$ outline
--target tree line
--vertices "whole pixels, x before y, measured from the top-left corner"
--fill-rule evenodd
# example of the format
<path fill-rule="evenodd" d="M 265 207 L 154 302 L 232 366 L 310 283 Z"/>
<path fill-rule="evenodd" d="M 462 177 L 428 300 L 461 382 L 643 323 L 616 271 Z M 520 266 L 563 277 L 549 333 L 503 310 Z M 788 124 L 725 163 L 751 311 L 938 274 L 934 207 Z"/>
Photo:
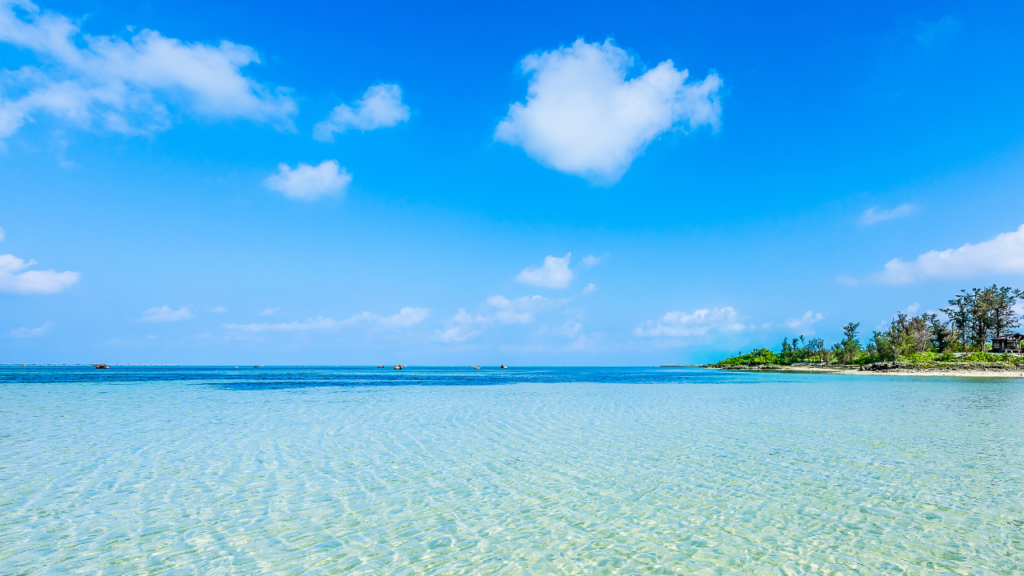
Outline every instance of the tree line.
<path fill-rule="evenodd" d="M 783 338 L 781 350 L 777 353 L 763 348 L 725 360 L 722 364 L 790 364 L 800 362 L 815 362 L 853 364 L 893 361 L 899 357 L 927 353 L 985 352 L 988 341 L 1005 335 L 1021 325 L 1021 318 L 1015 310 L 1018 300 L 1024 300 L 1024 290 L 994 286 L 963 290 L 948 301 L 948 307 L 939 309 L 945 319 L 935 313 L 927 312 L 914 316 L 899 311 L 886 329 L 874 331 L 865 344 L 860 341 L 860 323 L 850 323 L 843 327 L 843 340 L 827 348 L 822 338 Z"/>

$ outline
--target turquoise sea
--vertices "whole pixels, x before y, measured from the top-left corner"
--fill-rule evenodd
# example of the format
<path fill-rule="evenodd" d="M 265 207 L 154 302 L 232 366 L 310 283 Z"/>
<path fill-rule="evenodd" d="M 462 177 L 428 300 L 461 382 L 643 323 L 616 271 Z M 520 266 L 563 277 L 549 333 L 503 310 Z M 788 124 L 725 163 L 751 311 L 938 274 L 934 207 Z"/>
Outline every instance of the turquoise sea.
<path fill-rule="evenodd" d="M 1021 574 L 1024 569 L 1024 380 L 728 373 L 696 369 L 600 368 L 457 369 L 116 367 L 106 370 L 76 367 L 0 367 L 0 574 L 887 574 Z"/>

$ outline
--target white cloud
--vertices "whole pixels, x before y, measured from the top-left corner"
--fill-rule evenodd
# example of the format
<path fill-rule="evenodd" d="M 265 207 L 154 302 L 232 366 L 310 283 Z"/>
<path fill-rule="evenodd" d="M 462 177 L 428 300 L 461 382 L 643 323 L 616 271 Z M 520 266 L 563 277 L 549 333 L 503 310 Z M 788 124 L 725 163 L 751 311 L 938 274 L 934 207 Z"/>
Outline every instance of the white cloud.
<path fill-rule="evenodd" d="M 17 329 L 10 331 L 10 337 L 15 338 L 30 338 L 43 336 L 49 332 L 54 325 L 54 322 L 47 322 L 38 328 L 26 328 L 24 327 Z"/>
<path fill-rule="evenodd" d="M 517 277 L 517 282 L 541 287 L 556 288 L 566 288 L 573 277 L 573 272 L 569 268 L 571 253 L 567 253 L 566 257 L 558 258 L 550 255 L 545 258 L 543 266 L 539 267 L 526 267 Z"/>
<path fill-rule="evenodd" d="M 380 84 L 370 87 L 353 108 L 345 104 L 341 104 L 334 108 L 327 119 L 314 126 L 313 135 L 316 140 L 333 142 L 335 133 L 342 133 L 349 129 L 367 131 L 385 127 L 391 127 L 409 119 L 409 108 L 401 102 L 401 87 L 391 84 Z"/>
<path fill-rule="evenodd" d="M 538 295 L 510 299 L 501 295 L 495 295 L 485 299 L 489 308 L 485 314 L 472 315 L 461 307 L 458 312 L 449 322 L 447 329 L 435 331 L 436 338 L 446 343 L 461 342 L 468 340 L 480 334 L 483 328 L 497 324 L 502 325 L 529 324 L 535 322 L 537 313 L 563 304 L 569 300 L 551 300 Z"/>
<path fill-rule="evenodd" d="M 211 309 L 210 308 L 210 312 L 215 313 L 227 313 L 228 309 L 226 307 L 222 306 L 217 306 Z"/>
<path fill-rule="evenodd" d="M 165 304 L 164 306 L 152 308 L 145 310 L 142 315 L 141 321 L 146 322 L 174 322 L 192 319 L 194 316 L 189 306 L 185 306 L 175 311 Z"/>
<path fill-rule="evenodd" d="M 295 101 L 282 90 L 272 92 L 239 71 L 243 67 L 259 61 L 256 51 L 247 46 L 222 41 L 217 45 L 184 42 L 145 28 L 128 41 L 115 36 L 81 35 L 75 22 L 61 14 L 42 10 L 28 0 L 0 3 L 0 41 L 30 51 L 43 63 L 41 67 L 26 66 L 6 73 L 5 83 L 9 96 L 0 100 L 0 139 L 12 135 L 36 113 L 46 113 L 84 127 L 98 123 L 107 129 L 131 135 L 152 133 L 170 128 L 172 115 L 169 108 L 175 107 L 210 118 L 242 118 L 292 129 L 291 117 L 296 113 Z"/>
<path fill-rule="evenodd" d="M 633 66 L 633 58 L 608 40 L 601 44 L 587 44 L 580 38 L 572 46 L 525 57 L 522 62 L 523 72 L 530 75 L 526 103 L 512 103 L 507 117 L 498 124 L 494 136 L 495 140 L 522 147 L 530 157 L 545 165 L 565 173 L 581 176 L 597 184 L 614 184 L 626 172 L 635 158 L 659 135 L 674 128 L 694 128 L 706 124 L 717 127 L 720 114 L 719 90 L 722 80 L 713 72 L 700 82 L 687 84 L 688 70 L 677 70 L 670 59 L 637 77 L 626 80 L 627 71 Z"/>
<path fill-rule="evenodd" d="M 403 307 L 398 314 L 380 318 L 378 322 L 381 327 L 388 328 L 407 328 L 419 324 L 429 316 L 429 309 L 408 307 Z"/>
<path fill-rule="evenodd" d="M 0 292 L 20 294 L 50 294 L 57 293 L 76 283 L 81 277 L 80 273 L 67 271 L 63 272 L 57 272 L 53 270 L 40 271 L 34 270 L 22 271 L 36 263 L 34 260 L 25 261 L 10 254 L 2 254 L 0 258 Z"/>
<path fill-rule="evenodd" d="M 905 217 L 913 213 L 916 209 L 915 205 L 909 203 L 905 203 L 889 210 L 877 210 L 873 207 L 864 211 L 860 219 L 860 224 L 867 226 L 883 221 L 897 219 Z"/>
<path fill-rule="evenodd" d="M 906 312 L 911 315 L 915 314 L 919 309 L 920 308 L 920 304 L 916 302 L 911 305 L 907 307 Z"/>
<path fill-rule="evenodd" d="M 441 341 L 447 343 L 454 343 L 463 342 L 473 338 L 480 334 L 481 330 L 475 326 L 487 320 L 480 317 L 474 317 L 461 307 L 451 321 L 449 327 L 445 330 L 436 330 L 435 335 Z"/>
<path fill-rule="evenodd" d="M 347 319 L 340 321 L 320 316 L 308 319 L 304 322 L 276 323 L 226 324 L 222 324 L 222 328 L 234 331 L 258 333 L 263 332 L 328 331 L 361 324 L 366 324 L 376 328 L 385 329 L 394 329 L 407 328 L 420 323 L 429 315 L 429 310 L 409 307 L 405 307 L 397 314 L 386 317 L 381 317 L 368 311 L 354 315 Z"/>
<path fill-rule="evenodd" d="M 814 313 L 811 311 L 807 311 L 801 318 L 788 320 L 786 324 L 790 329 L 801 328 L 806 328 L 824 319 L 825 315 L 821 313 Z"/>
<path fill-rule="evenodd" d="M 0 228 L 0 241 L 4 240 L 5 236 L 5 232 L 3 228 Z"/>
<path fill-rule="evenodd" d="M 600 258 L 596 257 L 592 255 L 588 255 L 582 259 L 582 264 L 587 267 L 592 267 L 600 262 Z"/>
<path fill-rule="evenodd" d="M 897 258 L 886 263 L 883 271 L 869 276 L 868 281 L 885 284 L 905 284 L 934 279 L 966 278 L 984 274 L 1024 274 L 1024 224 L 1016 230 L 1000 234 L 993 238 L 976 244 L 966 243 L 959 248 L 940 251 L 933 250 L 920 255 L 913 262 L 905 262 Z"/>
<path fill-rule="evenodd" d="M 555 332 L 568 338 L 574 338 L 581 333 L 583 326 L 581 322 L 569 321 L 555 330 Z"/>
<path fill-rule="evenodd" d="M 342 168 L 336 160 L 325 160 L 316 167 L 300 162 L 295 169 L 291 169 L 287 164 L 281 163 L 278 167 L 278 173 L 270 176 L 263 181 L 264 185 L 268 188 L 281 193 L 290 198 L 297 199 L 312 200 L 321 196 L 333 194 L 344 191 L 352 180 L 352 175 Z"/>
<path fill-rule="evenodd" d="M 677 337 L 702 336 L 713 330 L 728 332 L 742 331 L 749 327 L 737 322 L 738 315 L 733 308 L 728 306 L 723 308 L 699 309 L 690 314 L 682 312 L 669 312 L 656 322 L 648 321 L 644 324 L 633 329 L 636 336 L 652 337 Z"/>
<path fill-rule="evenodd" d="M 588 294 L 596 290 L 597 288 L 596 284 L 592 283 L 588 283 L 584 288 L 583 290 L 583 294 Z"/>
<path fill-rule="evenodd" d="M 492 315 L 485 319 L 497 321 L 502 324 L 527 324 L 533 322 L 538 311 L 552 305 L 551 301 L 539 295 L 520 297 L 512 300 L 500 295 L 495 295 L 487 299 L 487 304 L 495 309 Z"/>
<path fill-rule="evenodd" d="M 281 310 L 279 309 L 281 308 L 267 308 L 257 314 L 259 315 L 266 316 L 270 316 L 274 315 Z"/>

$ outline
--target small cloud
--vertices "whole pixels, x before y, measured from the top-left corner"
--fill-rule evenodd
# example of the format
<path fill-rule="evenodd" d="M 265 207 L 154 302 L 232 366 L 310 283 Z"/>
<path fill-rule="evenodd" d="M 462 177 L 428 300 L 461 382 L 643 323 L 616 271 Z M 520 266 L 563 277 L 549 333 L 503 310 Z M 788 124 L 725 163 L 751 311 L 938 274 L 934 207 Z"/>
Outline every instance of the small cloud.
<path fill-rule="evenodd" d="M 495 320 L 503 324 L 525 324 L 532 323 L 535 319 L 535 314 L 540 310 L 549 306 L 550 301 L 539 295 L 520 297 L 512 300 L 500 295 L 495 295 L 487 299 L 487 304 L 494 308 L 493 318 L 486 318 L 490 320 Z"/>
<path fill-rule="evenodd" d="M 222 328 L 228 330 L 246 332 L 293 331 L 323 331 L 335 329 L 344 325 L 344 322 L 336 321 L 330 318 L 317 317 L 308 319 L 304 322 L 278 323 L 273 324 L 265 323 L 237 324 L 222 324 Z"/>
<path fill-rule="evenodd" d="M 800 318 L 787 320 L 786 325 L 791 329 L 802 328 L 806 328 L 824 319 L 826 315 L 819 313 L 813 313 L 812 311 L 808 311 Z"/>
<path fill-rule="evenodd" d="M 210 309 L 210 312 L 215 313 L 227 313 L 228 311 L 227 307 L 221 306 L 217 306 Z"/>
<path fill-rule="evenodd" d="M 189 306 L 184 306 L 177 310 L 172 310 L 168 305 L 144 310 L 141 321 L 146 322 L 174 322 L 192 319 L 194 316 Z"/>
<path fill-rule="evenodd" d="M 5 232 L 3 228 L 0 228 L 0 241 L 3 241 L 5 237 Z"/>
<path fill-rule="evenodd" d="M 394 126 L 409 119 L 410 112 L 408 107 L 401 102 L 401 90 L 399 86 L 391 84 L 380 84 L 370 87 L 353 108 L 345 104 L 341 104 L 334 108 L 327 119 L 315 125 L 313 131 L 314 140 L 333 142 L 335 133 L 342 133 L 351 128 L 365 131 Z"/>
<path fill-rule="evenodd" d="M 39 327 L 30 329 L 25 327 L 19 328 L 11 331 L 9 335 L 12 338 L 27 338 L 40 337 L 48 333 L 54 325 L 54 322 L 47 322 Z"/>
<path fill-rule="evenodd" d="M 957 34 L 962 26 L 960 22 L 950 15 L 946 15 L 941 19 L 935 22 L 918 22 L 918 31 L 913 35 L 920 45 L 926 48 L 943 43 Z"/>
<path fill-rule="evenodd" d="M 356 314 L 345 320 L 340 321 L 320 316 L 308 319 L 304 322 L 276 323 L 226 324 L 222 324 L 222 328 L 233 331 L 254 333 L 271 332 L 332 331 L 350 326 L 363 325 L 384 329 L 394 329 L 407 328 L 420 323 L 429 315 L 429 310 L 409 307 L 405 307 L 397 314 L 383 318 L 368 311 Z"/>
<path fill-rule="evenodd" d="M 322 196 L 335 194 L 344 191 L 352 180 L 352 175 L 342 168 L 336 160 L 325 160 L 316 167 L 300 162 L 296 168 L 292 169 L 286 164 L 282 163 L 278 165 L 278 173 L 268 177 L 262 182 L 267 188 L 279 192 L 292 199 L 312 200 Z"/>
<path fill-rule="evenodd" d="M 913 213 L 916 209 L 915 205 L 909 203 L 905 203 L 889 210 L 880 210 L 873 207 L 864 211 L 859 221 L 861 225 L 868 226 L 883 221 L 903 218 Z"/>
<path fill-rule="evenodd" d="M 836 277 L 836 281 L 841 284 L 849 286 L 857 286 L 860 284 L 860 280 L 850 276 L 846 275 L 840 275 Z"/>
<path fill-rule="evenodd" d="M 733 307 L 728 306 L 723 308 L 705 309 L 699 309 L 690 314 L 682 312 L 669 312 L 656 322 L 648 321 L 644 324 L 635 328 L 633 333 L 637 336 L 650 337 L 675 337 L 702 336 L 715 329 L 723 331 L 737 331 L 745 329 L 745 326 L 736 322 L 737 314 Z"/>
<path fill-rule="evenodd" d="M 935 279 L 944 279 L 967 278 L 987 274 L 1024 274 L 1024 224 L 1016 230 L 1000 234 L 989 240 L 975 244 L 967 243 L 957 249 L 933 250 L 920 255 L 914 261 L 906 262 L 896 258 L 886 263 L 883 271 L 870 275 L 867 281 L 875 283 L 897 285 Z"/>
<path fill-rule="evenodd" d="M 76 272 L 57 272 L 53 270 L 39 271 L 34 270 L 22 271 L 35 264 L 35 260 L 26 261 L 9 254 L 2 254 L 0 258 L 0 292 L 19 294 L 52 294 L 60 292 L 74 284 L 80 279 L 81 275 Z"/>
<path fill-rule="evenodd" d="M 591 267 L 599 263 L 600 263 L 601 259 L 592 255 L 587 255 L 582 260 L 582 264 L 586 267 Z"/>
<path fill-rule="evenodd" d="M 258 313 L 258 315 L 265 316 L 272 316 L 277 314 L 280 310 L 280 308 L 268 308 Z"/>
<path fill-rule="evenodd" d="M 398 314 L 393 315 L 379 319 L 379 326 L 386 328 L 407 328 L 418 324 L 428 317 L 429 313 L 429 309 L 421 308 L 403 307 Z"/>
<path fill-rule="evenodd" d="M 569 268 L 571 253 L 567 253 L 566 257 L 558 258 L 550 255 L 545 258 L 543 266 L 539 267 L 526 267 L 517 277 L 517 282 L 542 287 L 565 289 L 573 278 L 573 272 Z"/>
<path fill-rule="evenodd" d="M 555 330 L 555 332 L 569 338 L 574 338 L 581 333 L 583 327 L 582 323 L 570 321 Z"/>
<path fill-rule="evenodd" d="M 920 304 L 916 302 L 911 305 L 907 307 L 906 312 L 911 315 L 915 314 L 919 309 L 920 308 Z"/>
<path fill-rule="evenodd" d="M 584 288 L 583 290 L 583 294 L 588 294 L 596 290 L 597 286 L 593 283 L 588 283 Z"/>
<path fill-rule="evenodd" d="M 475 317 L 461 307 L 449 323 L 449 327 L 445 330 L 435 330 L 435 337 L 439 340 L 445 343 L 457 343 L 466 341 L 475 337 L 482 332 L 476 326 L 486 320 L 481 317 Z"/>

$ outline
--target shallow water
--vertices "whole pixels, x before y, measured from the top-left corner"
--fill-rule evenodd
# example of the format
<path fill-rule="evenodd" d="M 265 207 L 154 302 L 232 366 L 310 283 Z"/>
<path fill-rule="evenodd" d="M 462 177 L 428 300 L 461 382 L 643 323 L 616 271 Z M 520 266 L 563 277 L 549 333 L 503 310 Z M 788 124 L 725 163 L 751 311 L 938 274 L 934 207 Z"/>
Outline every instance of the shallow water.
<path fill-rule="evenodd" d="M 1024 552 L 1024 380 L 727 373 L 689 369 L 469 369 L 207 368 L 76 368 L 0 367 L 0 574 L 243 574 L 538 574 L 895 573 L 1020 574 Z"/>

